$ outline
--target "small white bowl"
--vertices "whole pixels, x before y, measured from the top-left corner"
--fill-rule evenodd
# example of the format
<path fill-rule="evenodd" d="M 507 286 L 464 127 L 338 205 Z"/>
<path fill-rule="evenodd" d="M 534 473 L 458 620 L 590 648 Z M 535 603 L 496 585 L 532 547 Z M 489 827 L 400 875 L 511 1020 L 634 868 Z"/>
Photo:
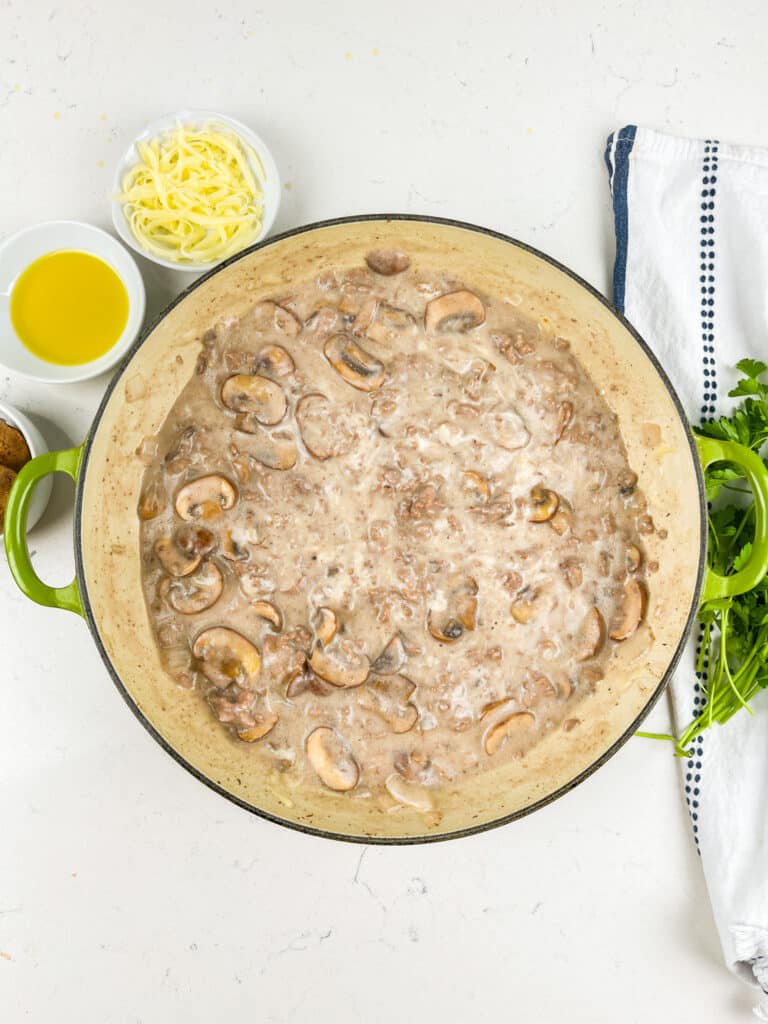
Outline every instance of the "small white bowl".
<path fill-rule="evenodd" d="M 145 293 L 143 281 L 135 261 L 129 252 L 115 239 L 103 230 L 82 222 L 62 220 L 43 223 L 24 229 L 4 240 L 0 246 L 0 364 L 28 378 L 47 383 L 67 383 L 85 380 L 101 374 L 116 364 L 134 341 L 142 326 L 145 312 Z M 113 346 L 98 359 L 75 365 L 61 365 L 45 361 L 33 354 L 18 338 L 11 322 L 10 303 L 11 292 L 18 277 L 33 261 L 44 255 L 60 250 L 75 250 L 91 254 L 101 259 L 113 269 L 126 288 L 129 304 L 128 318 L 124 330 Z"/>
<path fill-rule="evenodd" d="M 179 126 L 197 128 L 213 124 L 220 124 L 227 127 L 253 149 L 261 161 L 264 170 L 262 223 L 260 233 L 247 245 L 252 245 L 266 237 L 274 222 L 281 201 L 281 185 L 278 170 L 272 154 L 263 140 L 247 126 L 232 118 L 212 111 L 184 109 L 173 114 L 162 117 L 147 125 L 125 152 L 117 168 L 113 184 L 113 196 L 121 195 L 123 181 L 126 174 L 140 159 L 136 146 L 140 142 L 147 142 Z M 134 234 L 126 217 L 123 204 L 115 197 L 112 203 L 112 218 L 115 229 L 123 241 L 136 252 L 158 264 L 171 269 L 199 273 L 212 269 L 218 261 L 207 263 L 186 263 L 167 260 L 144 249 Z M 258 168 L 254 167 L 254 171 L 259 179 Z"/>
<path fill-rule="evenodd" d="M 24 436 L 32 458 L 49 451 L 48 446 L 39 430 L 35 427 L 27 417 L 8 404 L 0 402 L 0 420 L 18 429 Z M 31 529 L 40 519 L 47 505 L 51 495 L 54 474 L 50 474 L 40 480 L 36 486 L 30 502 L 27 520 L 27 530 Z M 0 536 L 4 532 L 0 528 Z"/>

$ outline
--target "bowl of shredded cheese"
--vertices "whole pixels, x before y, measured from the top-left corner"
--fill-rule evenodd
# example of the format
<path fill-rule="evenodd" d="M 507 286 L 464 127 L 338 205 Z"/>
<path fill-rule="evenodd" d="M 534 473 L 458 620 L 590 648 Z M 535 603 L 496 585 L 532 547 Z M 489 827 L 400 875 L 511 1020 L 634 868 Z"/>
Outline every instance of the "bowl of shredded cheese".
<path fill-rule="evenodd" d="M 112 205 L 113 225 L 124 242 L 140 254 L 168 268 L 202 272 L 264 238 L 272 227 L 280 202 L 280 182 L 274 159 L 262 139 L 246 126 L 225 115 L 207 111 L 183 110 L 150 123 L 130 146 L 117 168 Z"/>

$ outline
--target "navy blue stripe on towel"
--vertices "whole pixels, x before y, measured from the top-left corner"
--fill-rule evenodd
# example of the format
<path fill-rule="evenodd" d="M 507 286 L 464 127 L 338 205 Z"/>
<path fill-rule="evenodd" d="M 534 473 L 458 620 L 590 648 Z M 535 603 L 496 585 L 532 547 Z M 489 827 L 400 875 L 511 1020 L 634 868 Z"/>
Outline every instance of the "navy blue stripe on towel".
<path fill-rule="evenodd" d="M 608 139 L 605 157 L 612 192 L 616 243 L 613 285 L 613 298 L 614 304 L 620 312 L 624 313 L 629 219 L 628 218 L 627 191 L 629 172 L 629 159 L 634 144 L 637 128 L 633 124 L 622 128 L 616 135 L 612 134 Z"/>
<path fill-rule="evenodd" d="M 703 400 L 701 408 L 702 422 L 711 419 L 716 412 L 717 392 L 717 375 L 715 357 L 715 275 L 716 259 L 715 236 L 715 206 L 718 164 L 719 142 L 706 139 L 702 165 L 700 216 L 700 311 L 703 375 Z"/>
<path fill-rule="evenodd" d="M 701 422 L 714 418 L 718 394 L 718 385 L 715 355 L 715 320 L 716 278 L 715 211 L 719 142 L 706 139 L 702 164 L 699 243 L 700 319 L 702 355 L 703 398 L 701 408 Z M 687 762 L 685 793 L 691 817 L 694 836 L 698 848 L 699 797 L 702 779 L 703 735 L 693 739 L 690 758 Z M 697 680 L 694 685 L 693 716 L 698 715 L 704 708 L 709 661 L 706 656 L 702 672 L 697 674 Z M 697 647 L 698 657 L 703 635 L 702 627 Z"/>

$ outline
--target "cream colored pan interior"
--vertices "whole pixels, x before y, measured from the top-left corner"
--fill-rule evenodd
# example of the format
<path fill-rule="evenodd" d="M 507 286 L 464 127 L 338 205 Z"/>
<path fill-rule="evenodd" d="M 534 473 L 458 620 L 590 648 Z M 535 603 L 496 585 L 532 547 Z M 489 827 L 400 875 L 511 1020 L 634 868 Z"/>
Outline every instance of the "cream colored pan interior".
<path fill-rule="evenodd" d="M 91 438 L 80 502 L 81 568 L 92 622 L 114 675 L 146 721 L 172 751 L 201 776 L 248 807 L 291 824 L 346 837 L 410 840 L 459 832 L 488 825 L 551 798 L 601 762 L 652 701 L 679 648 L 695 600 L 702 545 L 702 507 L 697 470 L 687 432 L 667 385 L 634 335 L 596 295 L 553 263 L 508 240 L 465 226 L 430 221 L 381 218 L 330 223 L 284 237 L 225 265 L 192 290 L 157 324 L 127 364 L 106 401 Z M 648 537 L 648 561 L 658 561 L 658 572 L 651 576 L 647 628 L 621 648 L 606 679 L 579 712 L 581 724 L 571 732 L 553 732 L 523 759 L 444 790 L 439 796 L 440 824 L 428 829 L 419 813 L 404 810 L 384 814 L 372 801 L 315 789 L 287 789 L 279 774 L 265 772 L 255 746 L 233 741 L 198 698 L 178 689 L 163 672 L 151 634 L 140 583 L 137 502 L 143 466 L 134 454 L 142 439 L 158 429 L 195 366 L 201 335 L 221 318 L 239 314 L 257 300 L 290 290 L 290 285 L 328 268 L 361 264 L 368 249 L 393 246 L 407 251 L 416 265 L 448 271 L 479 292 L 519 294 L 523 309 L 566 338 L 619 417 L 631 465 L 638 473 L 657 527 L 667 530 L 668 538 Z"/>

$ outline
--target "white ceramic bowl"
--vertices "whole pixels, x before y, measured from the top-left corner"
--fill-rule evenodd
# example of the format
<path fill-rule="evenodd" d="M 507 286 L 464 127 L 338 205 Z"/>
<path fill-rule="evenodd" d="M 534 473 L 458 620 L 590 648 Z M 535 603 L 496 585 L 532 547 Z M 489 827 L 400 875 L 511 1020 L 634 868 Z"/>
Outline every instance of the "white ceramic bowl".
<path fill-rule="evenodd" d="M 0 402 L 0 420 L 5 422 L 19 430 L 25 438 L 32 457 L 33 458 L 50 450 L 39 430 L 32 424 L 30 420 L 17 410 L 8 404 Z M 35 489 L 30 502 L 27 520 L 27 530 L 31 529 L 40 519 L 47 505 L 51 495 L 53 480 L 53 475 L 49 474 L 40 480 Z M 4 532 L 0 529 L 0 535 Z"/>
<path fill-rule="evenodd" d="M 227 127 L 253 149 L 261 161 L 265 174 L 261 231 L 249 244 L 254 244 L 267 236 L 277 215 L 281 197 L 281 186 L 278 170 L 273 157 L 265 142 L 252 130 L 237 120 L 213 111 L 185 109 L 158 119 L 147 125 L 130 146 L 123 156 L 117 168 L 113 184 L 113 195 L 117 197 L 121 192 L 125 175 L 140 159 L 135 145 L 140 142 L 147 142 L 181 125 L 186 127 L 197 128 L 211 124 L 220 124 Z M 126 217 L 122 203 L 114 197 L 112 204 L 112 218 L 115 229 L 123 241 L 141 255 L 158 264 L 168 268 L 199 273 L 211 269 L 217 263 L 184 263 L 167 260 L 144 249 L 134 234 Z"/>
<path fill-rule="evenodd" d="M 115 239 L 103 230 L 81 222 L 64 220 L 43 223 L 24 229 L 4 240 L 0 246 L 0 364 L 28 378 L 48 383 L 66 383 L 84 380 L 99 375 L 116 364 L 129 348 L 141 329 L 145 312 L 145 293 L 143 281 L 135 261 L 129 252 Z M 77 250 L 91 254 L 103 260 L 114 270 L 126 288 L 129 302 L 128 318 L 124 330 L 113 346 L 99 358 L 85 363 L 70 365 L 58 365 L 38 358 L 18 338 L 10 319 L 10 298 L 13 287 L 20 274 L 36 259 L 46 254 L 62 250 Z"/>

